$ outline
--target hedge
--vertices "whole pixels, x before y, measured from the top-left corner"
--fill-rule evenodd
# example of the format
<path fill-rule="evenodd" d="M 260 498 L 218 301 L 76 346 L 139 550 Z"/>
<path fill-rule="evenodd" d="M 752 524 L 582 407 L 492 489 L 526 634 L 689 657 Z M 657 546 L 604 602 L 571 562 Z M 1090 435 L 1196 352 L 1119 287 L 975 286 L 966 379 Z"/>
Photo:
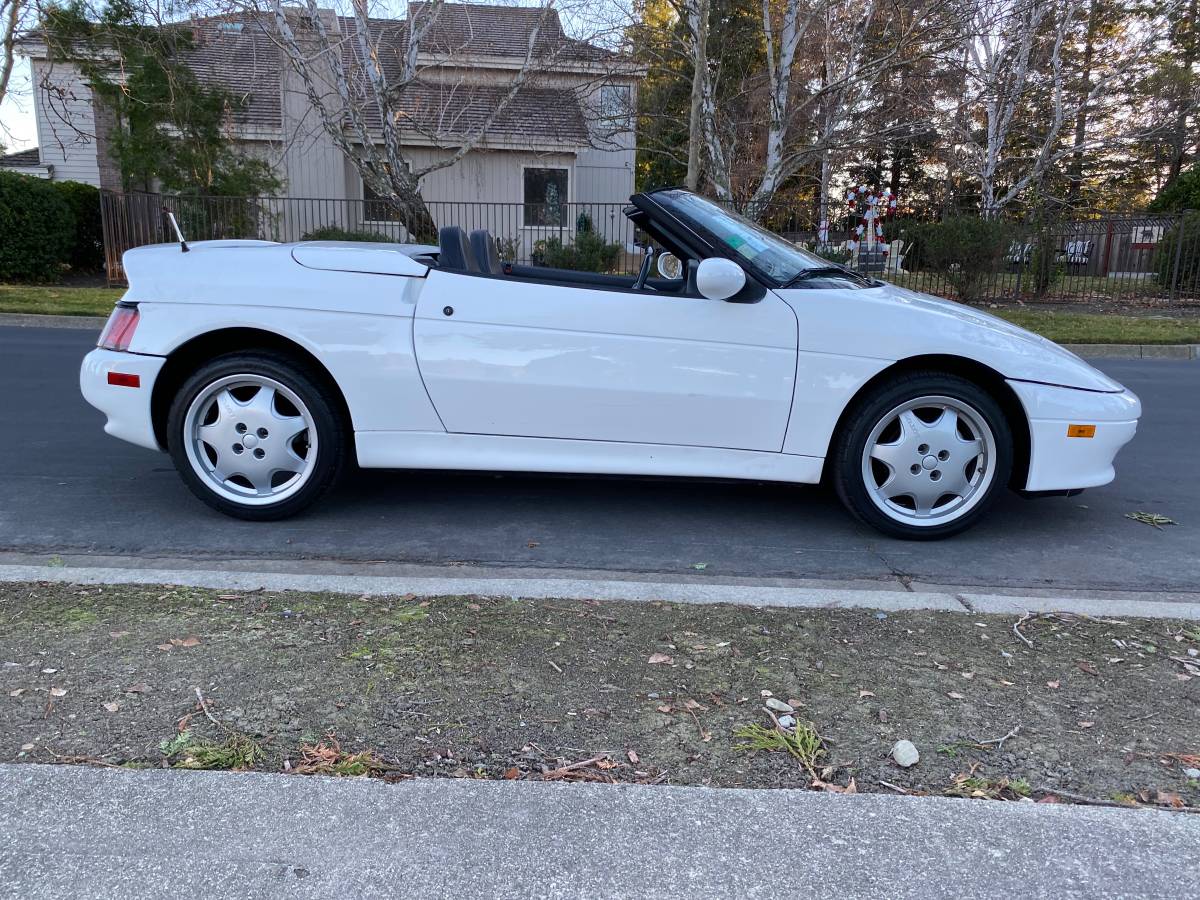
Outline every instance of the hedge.
<path fill-rule="evenodd" d="M 51 182 L 71 207 L 74 214 L 75 227 L 72 247 L 67 261 L 73 271 L 80 272 L 102 272 L 105 263 L 99 189 L 89 184 L 73 181 Z"/>
<path fill-rule="evenodd" d="M 76 226 L 72 206 L 53 182 L 0 169 L 0 281 L 49 281 L 58 279 L 71 255 Z"/>
<path fill-rule="evenodd" d="M 301 240 L 306 241 L 338 241 L 361 242 L 395 242 L 395 238 L 376 232 L 344 229 L 338 226 L 323 226 L 302 235 Z"/>

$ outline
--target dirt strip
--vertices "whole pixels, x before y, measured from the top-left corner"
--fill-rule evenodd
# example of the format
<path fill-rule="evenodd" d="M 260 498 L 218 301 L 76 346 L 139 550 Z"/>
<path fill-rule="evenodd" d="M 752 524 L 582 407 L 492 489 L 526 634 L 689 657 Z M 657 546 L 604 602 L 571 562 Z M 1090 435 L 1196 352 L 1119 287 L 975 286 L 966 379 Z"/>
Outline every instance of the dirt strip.
<path fill-rule="evenodd" d="M 1200 626 L 1188 622 L 1101 619 L 1055 614 L 1019 618 L 936 612 L 756 609 L 748 607 L 456 597 L 361 598 L 309 593 L 231 593 L 187 588 L 0 584 L 0 760 L 255 769 L 263 771 L 607 781 L 896 792 L 1200 807 Z M 913 742 L 920 762 L 902 769 L 891 754 L 900 739 Z"/>

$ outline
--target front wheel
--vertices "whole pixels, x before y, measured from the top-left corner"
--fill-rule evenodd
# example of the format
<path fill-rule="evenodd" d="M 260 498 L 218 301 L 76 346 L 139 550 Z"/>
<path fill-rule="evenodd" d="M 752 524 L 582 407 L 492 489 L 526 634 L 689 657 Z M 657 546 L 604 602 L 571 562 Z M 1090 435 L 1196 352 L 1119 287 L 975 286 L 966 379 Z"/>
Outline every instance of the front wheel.
<path fill-rule="evenodd" d="M 274 520 L 293 515 L 316 501 L 339 478 L 348 446 L 346 429 L 331 391 L 315 373 L 285 357 L 268 352 L 234 353 L 211 361 L 186 381 L 173 400 L 168 421 L 168 448 L 181 477 L 194 494 L 210 506 L 229 515 L 249 520 Z"/>
<path fill-rule="evenodd" d="M 957 534 L 977 522 L 1009 480 L 1013 456 L 1012 433 L 1003 412 L 993 397 L 973 382 L 950 374 L 914 373 L 899 377 L 857 401 L 838 437 L 833 458 L 835 487 L 843 503 L 858 519 L 891 536 L 908 539 L 933 539 Z"/>

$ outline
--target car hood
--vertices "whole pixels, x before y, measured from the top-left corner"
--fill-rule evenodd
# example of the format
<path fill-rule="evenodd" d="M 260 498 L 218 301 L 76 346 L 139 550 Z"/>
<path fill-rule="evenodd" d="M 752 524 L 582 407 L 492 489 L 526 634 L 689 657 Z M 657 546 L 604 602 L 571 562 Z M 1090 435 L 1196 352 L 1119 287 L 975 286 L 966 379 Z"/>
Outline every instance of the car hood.
<path fill-rule="evenodd" d="M 858 354 L 899 360 L 926 355 L 956 355 L 982 362 L 1008 378 L 1106 392 L 1124 391 L 1123 386 L 1058 344 L 986 312 L 962 304 L 884 283 L 880 287 L 863 290 L 784 290 L 779 293 L 795 309 L 800 325 L 800 348 L 827 352 L 830 347 L 854 347 Z"/>

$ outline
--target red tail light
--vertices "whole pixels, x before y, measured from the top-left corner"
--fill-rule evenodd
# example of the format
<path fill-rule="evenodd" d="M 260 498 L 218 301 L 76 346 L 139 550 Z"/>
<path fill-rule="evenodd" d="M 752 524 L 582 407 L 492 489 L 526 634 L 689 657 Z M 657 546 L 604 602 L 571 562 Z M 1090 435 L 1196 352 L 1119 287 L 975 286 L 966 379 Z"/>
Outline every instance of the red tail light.
<path fill-rule="evenodd" d="M 128 350 L 139 321 L 139 313 L 136 305 L 117 304 L 99 338 L 98 347 L 109 350 L 120 351 Z"/>

